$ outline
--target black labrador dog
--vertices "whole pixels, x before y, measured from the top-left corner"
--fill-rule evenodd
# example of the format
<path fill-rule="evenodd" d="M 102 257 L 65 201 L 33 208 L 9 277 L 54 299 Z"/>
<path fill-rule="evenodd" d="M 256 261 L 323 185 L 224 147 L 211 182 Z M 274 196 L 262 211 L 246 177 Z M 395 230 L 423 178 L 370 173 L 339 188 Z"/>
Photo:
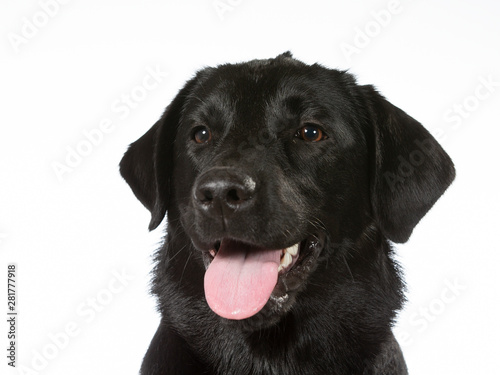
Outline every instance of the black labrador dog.
<path fill-rule="evenodd" d="M 453 162 L 421 124 L 382 97 L 372 86 L 360 86 L 350 73 L 302 63 L 286 53 L 275 58 L 203 69 L 182 88 L 158 122 L 126 151 L 120 165 L 121 174 L 152 216 L 149 228 L 154 230 L 167 215 L 167 236 L 157 254 L 152 291 L 157 296 L 162 319 L 142 364 L 142 375 L 164 374 L 285 375 L 327 374 L 407 374 L 402 352 L 390 329 L 404 300 L 403 283 L 389 241 L 400 243 L 407 241 L 415 226 L 452 182 L 455 174 Z"/>

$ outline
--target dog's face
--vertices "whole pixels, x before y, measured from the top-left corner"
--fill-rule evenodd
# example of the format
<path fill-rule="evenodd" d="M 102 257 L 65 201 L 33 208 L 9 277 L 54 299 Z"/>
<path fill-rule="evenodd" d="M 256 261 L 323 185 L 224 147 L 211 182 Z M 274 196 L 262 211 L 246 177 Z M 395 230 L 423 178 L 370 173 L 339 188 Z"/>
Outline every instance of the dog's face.
<path fill-rule="evenodd" d="M 186 234 L 189 242 L 182 251 L 190 252 L 189 261 L 204 275 L 204 293 L 209 306 L 220 316 L 233 320 L 251 319 L 260 316 L 260 325 L 271 324 L 288 312 L 319 266 L 343 261 L 335 251 L 337 244 L 357 241 L 370 228 L 375 228 L 387 238 L 396 242 L 406 242 L 413 228 L 451 182 L 454 174 L 452 163 L 437 143 L 420 124 L 381 97 L 371 86 L 358 86 L 350 74 L 317 66 L 308 66 L 285 54 L 273 59 L 205 69 L 187 83 L 167 109 L 161 120 L 129 149 L 121 164 L 122 173 L 138 198 L 152 213 L 151 229 L 158 226 L 168 209 L 169 231 Z M 401 173 L 401 162 L 419 156 L 411 172 Z"/>

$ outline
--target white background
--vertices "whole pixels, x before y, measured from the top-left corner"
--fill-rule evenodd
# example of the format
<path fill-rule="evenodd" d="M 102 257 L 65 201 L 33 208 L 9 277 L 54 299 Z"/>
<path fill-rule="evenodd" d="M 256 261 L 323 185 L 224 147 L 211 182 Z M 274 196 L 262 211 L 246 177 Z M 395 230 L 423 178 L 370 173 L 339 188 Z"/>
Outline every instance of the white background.
<path fill-rule="evenodd" d="M 161 229 L 148 234 L 149 215 L 120 177 L 117 166 L 126 147 L 153 125 L 181 85 L 198 69 L 208 65 L 271 57 L 288 50 L 307 63 L 319 62 L 333 68 L 350 69 L 362 84 L 374 83 L 385 96 L 434 132 L 457 166 L 457 180 L 418 226 L 409 242 L 396 248 L 406 275 L 409 302 L 399 316 L 395 330 L 404 352 L 411 374 L 498 374 L 499 334 L 499 217 L 498 148 L 500 109 L 500 2 L 493 0 L 463 1 L 282 1 L 244 0 L 148 1 L 44 0 L 40 1 L 3 1 L 0 9 L 0 281 L 5 284 L 7 264 L 16 262 L 19 306 L 17 367 L 24 366 L 24 372 L 6 370 L 7 326 L 3 313 L 0 334 L 0 372 L 11 374 L 136 374 L 159 321 L 154 299 L 147 294 L 153 254 L 162 236 Z M 89 150 L 85 132 L 94 134 L 102 122 L 108 122 L 108 132 L 96 137 Z M 6 285 L 0 288 L 1 311 L 7 310 Z M 70 170 L 58 177 L 53 165 L 66 165 Z M 67 156 L 78 149 L 87 154 L 78 159 Z M 124 96 L 137 98 L 124 110 Z M 160 71 L 156 81 L 147 78 L 151 70 Z"/>

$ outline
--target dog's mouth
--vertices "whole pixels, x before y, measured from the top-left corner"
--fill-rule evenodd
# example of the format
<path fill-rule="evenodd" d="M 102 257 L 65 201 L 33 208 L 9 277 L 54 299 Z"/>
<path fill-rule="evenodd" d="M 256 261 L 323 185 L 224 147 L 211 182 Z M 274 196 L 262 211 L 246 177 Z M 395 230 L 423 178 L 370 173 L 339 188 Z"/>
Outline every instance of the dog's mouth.
<path fill-rule="evenodd" d="M 299 253 L 300 255 L 299 249 L 303 247 L 304 241 L 296 244 L 281 250 L 280 261 L 278 269 L 278 274 L 283 274 L 289 271 L 295 264 L 299 258 Z M 212 249 L 209 250 L 210 258 L 210 263 L 215 257 L 218 253 L 219 249 L 221 245 L 221 241 L 217 241 L 214 245 Z"/>
<path fill-rule="evenodd" d="M 282 310 L 290 298 L 289 294 L 297 291 L 304 283 L 316 263 L 317 258 L 323 247 L 324 241 L 324 235 L 313 235 L 293 245 L 279 249 L 268 249 L 227 238 L 218 241 L 204 254 L 206 270 L 204 283 L 206 300 L 211 309 L 222 317 L 234 320 L 242 320 L 253 316 L 263 309 L 266 304 L 271 304 L 273 310 Z"/>

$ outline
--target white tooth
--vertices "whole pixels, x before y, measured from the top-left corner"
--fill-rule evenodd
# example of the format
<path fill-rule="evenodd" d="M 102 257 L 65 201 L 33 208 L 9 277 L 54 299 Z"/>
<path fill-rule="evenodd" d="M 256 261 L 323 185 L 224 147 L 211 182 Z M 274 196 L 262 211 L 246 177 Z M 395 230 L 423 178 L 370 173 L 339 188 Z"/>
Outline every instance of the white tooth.
<path fill-rule="evenodd" d="M 280 264 L 278 268 L 278 272 L 288 267 L 292 262 L 292 257 L 289 253 L 285 252 L 284 256 L 281 259 L 281 260 Z"/>
<path fill-rule="evenodd" d="M 298 243 L 286 249 L 285 250 L 285 251 L 293 256 L 296 256 L 298 253 L 299 248 L 299 244 Z"/>
<path fill-rule="evenodd" d="M 285 253 L 285 254 L 281 263 L 285 269 L 287 267 L 292 263 L 292 255 L 288 254 L 290 253 Z"/>
<path fill-rule="evenodd" d="M 279 267 L 278 268 L 278 272 L 279 272 L 291 265 L 293 260 L 293 256 L 297 256 L 299 248 L 299 244 L 296 244 L 292 246 L 283 250 Z"/>

